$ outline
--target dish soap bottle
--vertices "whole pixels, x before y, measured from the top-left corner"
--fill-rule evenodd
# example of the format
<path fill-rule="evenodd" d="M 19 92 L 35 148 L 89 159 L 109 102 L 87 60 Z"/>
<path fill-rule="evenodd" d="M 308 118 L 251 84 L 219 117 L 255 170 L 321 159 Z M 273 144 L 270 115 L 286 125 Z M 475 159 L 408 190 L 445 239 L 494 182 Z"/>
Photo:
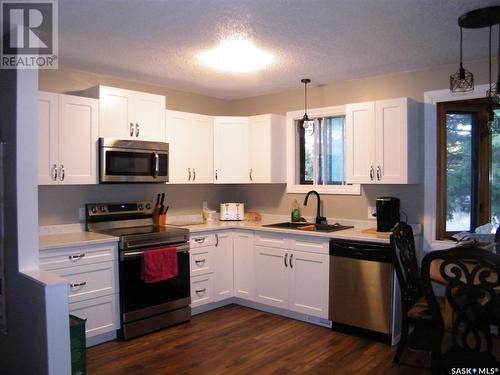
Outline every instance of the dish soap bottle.
<path fill-rule="evenodd" d="M 292 202 L 291 218 L 291 222 L 299 222 L 301 218 L 301 213 L 299 204 L 296 199 Z"/>

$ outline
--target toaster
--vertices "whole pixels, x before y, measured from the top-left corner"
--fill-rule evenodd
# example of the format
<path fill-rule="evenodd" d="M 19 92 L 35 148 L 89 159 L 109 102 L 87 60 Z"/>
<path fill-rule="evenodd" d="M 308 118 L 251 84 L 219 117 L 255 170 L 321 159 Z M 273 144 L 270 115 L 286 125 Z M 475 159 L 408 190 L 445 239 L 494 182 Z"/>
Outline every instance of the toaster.
<path fill-rule="evenodd" d="M 244 203 L 221 203 L 220 206 L 220 220 L 223 221 L 240 220 L 244 220 Z"/>

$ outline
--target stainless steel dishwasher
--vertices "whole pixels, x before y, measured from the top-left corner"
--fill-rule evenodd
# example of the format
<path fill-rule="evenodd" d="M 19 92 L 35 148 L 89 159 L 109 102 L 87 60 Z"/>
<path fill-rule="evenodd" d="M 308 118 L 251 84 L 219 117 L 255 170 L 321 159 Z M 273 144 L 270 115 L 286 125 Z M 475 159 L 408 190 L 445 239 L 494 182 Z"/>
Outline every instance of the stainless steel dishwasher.
<path fill-rule="evenodd" d="M 329 317 L 332 322 L 385 334 L 391 334 L 392 298 L 393 272 L 391 249 L 389 245 L 377 243 L 357 241 L 331 239 L 330 244 L 330 294 Z"/>

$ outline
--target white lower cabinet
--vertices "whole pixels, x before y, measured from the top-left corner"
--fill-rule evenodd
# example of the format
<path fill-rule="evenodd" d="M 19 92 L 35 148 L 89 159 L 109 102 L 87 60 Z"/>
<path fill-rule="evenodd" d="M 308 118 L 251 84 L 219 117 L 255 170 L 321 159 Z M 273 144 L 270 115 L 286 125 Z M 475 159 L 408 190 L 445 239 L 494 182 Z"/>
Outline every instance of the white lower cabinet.
<path fill-rule="evenodd" d="M 314 316 L 328 319 L 329 277 L 329 256 L 328 239 L 299 236 L 286 236 L 274 234 L 256 232 L 254 252 L 255 260 L 256 301 L 264 304 Z"/>
<path fill-rule="evenodd" d="M 209 303 L 219 301 L 233 296 L 233 236 L 231 231 L 221 231 L 214 233 L 204 233 L 191 235 L 190 243 L 191 285 L 191 308 Z"/>
<path fill-rule="evenodd" d="M 86 320 L 86 339 L 119 330 L 119 296 L 117 256 L 118 252 L 116 242 L 106 244 L 59 247 L 40 250 L 40 268 L 54 273 L 65 279 L 68 283 L 69 313 Z M 100 343 L 99 338 L 94 343 Z"/>
<path fill-rule="evenodd" d="M 234 296 L 250 300 L 255 300 L 255 265 L 254 261 L 253 240 L 254 236 L 252 231 L 237 231 L 233 233 L 234 279 Z"/>

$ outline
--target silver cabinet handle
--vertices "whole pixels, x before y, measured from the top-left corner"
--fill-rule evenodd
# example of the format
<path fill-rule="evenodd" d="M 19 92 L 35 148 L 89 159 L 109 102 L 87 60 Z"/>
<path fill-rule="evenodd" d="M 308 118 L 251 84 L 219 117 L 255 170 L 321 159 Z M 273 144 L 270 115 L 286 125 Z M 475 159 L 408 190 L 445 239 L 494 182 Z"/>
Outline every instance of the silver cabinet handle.
<path fill-rule="evenodd" d="M 370 166 L 370 178 L 373 182 L 374 178 L 374 171 L 373 166 Z"/>
<path fill-rule="evenodd" d="M 135 124 L 136 130 L 136 137 L 139 137 L 140 132 L 140 128 L 138 123 Z"/>
<path fill-rule="evenodd" d="M 57 181 L 58 173 L 58 169 L 56 164 L 53 164 L 52 169 L 52 174 L 51 172 L 52 178 L 53 181 Z"/>
<path fill-rule="evenodd" d="M 293 268 L 293 254 L 290 254 L 289 265 L 290 263 L 290 268 Z"/>
<path fill-rule="evenodd" d="M 288 253 L 286 253 L 284 259 L 285 268 L 286 267 L 288 267 L 287 261 L 288 257 Z"/>
<path fill-rule="evenodd" d="M 85 280 L 84 282 L 76 283 L 71 283 L 70 286 L 72 288 L 85 286 L 87 283 Z"/>
<path fill-rule="evenodd" d="M 195 167 L 194 169 L 193 167 L 193 183 L 195 181 L 196 177 Z"/>
<path fill-rule="evenodd" d="M 207 237 L 202 237 L 200 238 L 194 238 L 193 240 L 197 243 L 204 243 L 206 238 Z"/>
<path fill-rule="evenodd" d="M 71 261 L 75 261 L 79 260 L 85 256 L 85 253 L 80 253 L 82 254 L 73 255 L 69 255 L 68 257 Z"/>
<path fill-rule="evenodd" d="M 195 294 L 204 294 L 206 292 L 206 288 L 204 288 L 202 289 L 194 291 L 197 293 Z"/>
<path fill-rule="evenodd" d="M 219 237 L 217 233 L 216 232 L 215 237 L 216 240 L 215 247 L 218 247 L 219 241 Z"/>
<path fill-rule="evenodd" d="M 253 170 L 254 169 L 250 168 L 249 175 L 250 181 L 253 181 L 253 177 L 252 174 Z"/>
<path fill-rule="evenodd" d="M 379 181 L 381 180 L 381 170 L 380 166 L 377 166 L 376 174 L 378 182 Z"/>
<path fill-rule="evenodd" d="M 60 181 L 64 181 L 65 177 L 65 170 L 64 165 L 61 164 L 60 167 Z"/>
<path fill-rule="evenodd" d="M 202 260 L 195 260 L 196 265 L 204 265 L 204 264 L 206 260 L 204 259 L 200 259 Z"/>
<path fill-rule="evenodd" d="M 191 170 L 192 169 L 188 168 L 188 181 L 192 180 L 191 179 Z"/>
<path fill-rule="evenodd" d="M 215 180 L 219 179 L 218 178 L 218 172 L 219 171 L 215 170 Z"/>
<path fill-rule="evenodd" d="M 132 122 L 130 124 L 129 130 L 131 138 L 134 134 L 134 126 Z"/>

